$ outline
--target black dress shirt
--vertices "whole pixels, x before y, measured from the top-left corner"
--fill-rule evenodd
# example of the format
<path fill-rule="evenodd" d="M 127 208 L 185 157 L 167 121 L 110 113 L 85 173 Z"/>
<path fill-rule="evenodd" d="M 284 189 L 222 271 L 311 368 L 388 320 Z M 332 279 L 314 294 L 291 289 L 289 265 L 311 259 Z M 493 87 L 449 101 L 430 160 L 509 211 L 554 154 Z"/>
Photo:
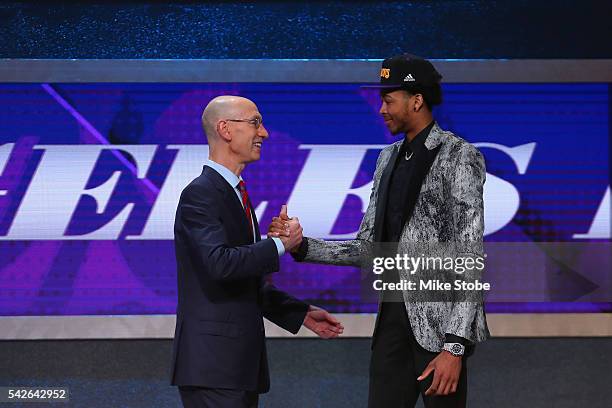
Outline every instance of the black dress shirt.
<path fill-rule="evenodd" d="M 432 121 L 429 125 L 420 132 L 410 142 L 405 138 L 399 151 L 389 183 L 386 207 L 385 208 L 383 242 L 398 242 L 404 225 L 402 221 L 408 197 L 410 180 L 413 174 L 413 170 L 417 159 L 416 151 L 420 149 L 425 149 L 424 143 L 435 122 Z"/>

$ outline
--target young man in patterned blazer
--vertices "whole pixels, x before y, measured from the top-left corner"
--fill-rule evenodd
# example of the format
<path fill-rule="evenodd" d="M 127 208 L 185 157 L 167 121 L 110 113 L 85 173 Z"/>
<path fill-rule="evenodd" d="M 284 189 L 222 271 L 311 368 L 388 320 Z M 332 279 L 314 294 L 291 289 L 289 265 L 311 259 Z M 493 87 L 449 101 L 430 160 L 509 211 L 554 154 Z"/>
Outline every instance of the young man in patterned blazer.
<path fill-rule="evenodd" d="M 339 265 L 363 265 L 365 248 L 375 243 L 393 243 L 407 252 L 423 244 L 433 252 L 449 254 L 456 258 L 466 254 L 474 257 L 483 256 L 482 244 L 484 227 L 483 198 L 485 167 L 482 154 L 472 145 L 450 132 L 442 130 L 433 118 L 432 107 L 442 102 L 441 76 L 429 61 L 407 54 L 383 60 L 379 85 L 382 101 L 380 112 L 391 134 L 403 134 L 402 139 L 382 150 L 377 162 L 370 201 L 355 241 L 325 241 L 307 237 L 293 254 L 296 261 Z M 424 301 L 408 289 L 399 293 L 400 301 L 394 301 L 385 294 L 381 299 L 373 337 L 370 367 L 369 408 L 402 408 L 414 406 L 420 394 L 426 407 L 465 407 L 467 394 L 467 356 L 472 353 L 475 344 L 489 337 L 481 293 L 461 293 L 448 297 L 432 295 Z M 269 230 L 270 235 L 288 235 L 300 225 L 287 216 L 285 206 L 279 217 L 274 218 Z M 398 272 L 393 273 L 386 280 L 398 281 Z"/>

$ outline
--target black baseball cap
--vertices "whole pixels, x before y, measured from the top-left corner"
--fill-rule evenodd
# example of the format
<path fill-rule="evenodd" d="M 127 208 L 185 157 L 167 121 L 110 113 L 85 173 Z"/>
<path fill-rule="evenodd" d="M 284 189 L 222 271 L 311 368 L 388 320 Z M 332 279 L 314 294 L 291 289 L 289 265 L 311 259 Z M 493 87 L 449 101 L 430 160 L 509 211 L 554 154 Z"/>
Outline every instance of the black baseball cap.
<path fill-rule="evenodd" d="M 377 88 L 381 89 L 388 88 L 408 88 L 406 89 L 426 87 L 426 88 L 435 86 L 439 84 L 442 77 L 437 71 L 431 62 L 425 59 L 409 54 L 402 54 L 384 60 L 380 72 L 380 84 L 362 86 L 365 88 Z"/>

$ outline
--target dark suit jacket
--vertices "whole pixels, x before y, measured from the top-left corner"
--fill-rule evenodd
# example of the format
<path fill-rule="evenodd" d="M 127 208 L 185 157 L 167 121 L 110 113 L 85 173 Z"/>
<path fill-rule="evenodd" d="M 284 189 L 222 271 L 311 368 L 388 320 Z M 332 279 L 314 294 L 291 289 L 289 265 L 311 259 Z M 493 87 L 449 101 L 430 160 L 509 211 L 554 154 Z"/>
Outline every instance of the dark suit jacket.
<path fill-rule="evenodd" d="M 270 239 L 261 240 L 256 218 L 253 211 L 257 242 L 253 244 L 244 210 L 234 190 L 219 173 L 205 165 L 202 174 L 188 185 L 182 192 L 176 214 L 174 230 L 177 265 L 178 293 L 177 319 L 173 349 L 172 384 L 266 392 L 269 386 L 263 317 L 293 333 L 297 333 L 304 320 L 308 305 L 277 289 L 266 281 L 266 275 L 279 270 L 279 258 L 275 243 Z"/>

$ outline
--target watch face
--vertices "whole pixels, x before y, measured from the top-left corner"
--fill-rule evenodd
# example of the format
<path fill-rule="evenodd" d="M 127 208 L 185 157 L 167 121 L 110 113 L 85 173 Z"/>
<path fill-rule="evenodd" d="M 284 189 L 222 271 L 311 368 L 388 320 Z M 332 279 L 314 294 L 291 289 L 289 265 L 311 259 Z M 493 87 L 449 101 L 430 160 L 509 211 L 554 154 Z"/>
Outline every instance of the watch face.
<path fill-rule="evenodd" d="M 460 344 L 453 344 L 453 346 L 451 348 L 451 352 L 454 354 L 462 354 L 463 349 L 462 348 Z"/>

